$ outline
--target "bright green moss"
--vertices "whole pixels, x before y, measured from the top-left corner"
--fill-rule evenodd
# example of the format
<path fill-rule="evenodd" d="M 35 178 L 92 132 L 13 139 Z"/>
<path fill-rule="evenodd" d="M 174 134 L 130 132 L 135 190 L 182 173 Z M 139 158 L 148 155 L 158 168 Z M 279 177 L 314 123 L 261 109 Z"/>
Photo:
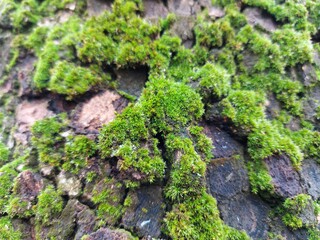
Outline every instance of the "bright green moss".
<path fill-rule="evenodd" d="M 36 67 L 34 78 L 33 80 L 36 87 L 40 89 L 44 88 L 47 86 L 50 79 L 50 70 L 54 65 L 55 62 L 58 61 L 59 57 L 58 52 L 58 46 L 53 42 L 48 42 L 44 47 L 39 57 L 39 60 Z"/>
<path fill-rule="evenodd" d="M 96 153 L 97 149 L 97 147 L 94 141 L 82 135 L 78 135 L 74 137 L 72 137 L 66 142 L 65 147 L 65 159 L 62 168 L 65 170 L 73 173 L 76 174 L 87 165 L 88 160 Z"/>
<path fill-rule="evenodd" d="M 197 198 L 187 201 L 186 202 L 174 205 L 172 210 L 166 215 L 165 222 L 167 232 L 169 236 L 173 239 L 215 239 L 219 240 L 228 239 L 236 239 L 240 240 L 249 239 L 249 237 L 244 233 L 231 228 L 224 224 L 222 220 L 220 219 L 216 201 L 213 197 L 205 193 L 204 193 Z"/>
<path fill-rule="evenodd" d="M 190 126 L 189 129 L 190 134 L 193 138 L 195 149 L 197 152 L 202 158 L 203 159 L 208 162 L 213 158 L 212 150 L 213 146 L 212 140 L 206 136 L 203 132 L 203 128 L 198 126 Z"/>
<path fill-rule="evenodd" d="M 75 2 L 76 5 L 78 1 L 72 0 L 44 0 L 46 1 L 42 1 L 41 5 L 39 6 L 39 10 L 42 14 L 49 15 L 50 15 L 56 12 L 65 8 L 67 4 Z"/>
<path fill-rule="evenodd" d="M 2 214 L 6 212 L 6 208 L 8 204 L 11 193 L 11 190 L 13 186 L 13 182 L 14 178 L 18 175 L 18 173 L 15 169 L 18 165 L 22 163 L 23 159 L 19 158 L 14 161 L 10 162 L 0 168 L 0 213 L 2 213 Z"/>
<path fill-rule="evenodd" d="M 182 127 L 187 126 L 194 121 L 199 119 L 203 113 L 203 104 L 200 95 L 195 92 L 192 88 L 184 84 L 165 79 L 158 79 L 147 83 L 147 87 L 141 96 L 140 101 L 143 109 L 150 122 L 151 126 L 152 132 L 163 133 L 168 133 L 173 131 L 177 131 Z"/>
<path fill-rule="evenodd" d="M 29 218 L 34 215 L 33 209 L 31 207 L 29 200 L 24 200 L 18 197 L 11 197 L 9 201 L 9 203 L 6 209 L 6 211 L 11 218 L 15 217 L 22 218 Z"/>
<path fill-rule="evenodd" d="M 237 126 L 248 129 L 250 131 L 255 124 L 260 120 L 265 118 L 264 107 L 265 102 L 265 98 L 263 94 L 258 92 L 252 91 L 238 90 L 234 90 L 236 91 L 231 91 L 227 97 L 220 102 L 223 108 L 223 115 L 231 119 L 234 123 Z"/>
<path fill-rule="evenodd" d="M 101 130 L 99 138 L 100 138 L 99 145 L 102 156 L 107 157 L 111 157 L 115 156 L 122 160 L 119 166 L 120 170 L 125 171 L 138 171 L 143 175 L 141 180 L 152 182 L 156 179 L 163 177 L 164 173 L 165 164 L 161 156 L 161 153 L 157 147 L 158 141 L 154 138 L 151 137 L 146 125 L 146 119 L 141 106 L 138 105 L 128 108 L 112 122 Z"/>
<path fill-rule="evenodd" d="M 27 49 L 34 50 L 38 57 L 39 56 L 41 55 L 42 48 L 44 45 L 47 35 L 49 31 L 49 28 L 44 26 L 40 26 L 33 29 L 33 30 L 26 38 L 26 39 L 23 44 Z"/>
<path fill-rule="evenodd" d="M 218 65 L 210 64 L 212 63 L 208 63 L 201 68 L 200 68 L 198 72 L 195 74 L 195 78 L 200 80 L 199 81 L 199 89 L 200 93 L 205 99 L 209 99 L 214 98 L 218 99 L 222 97 L 227 95 L 230 89 L 230 76 L 224 68 Z"/>
<path fill-rule="evenodd" d="M 4 217 L 1 217 L 0 220 L 0 239 L 13 240 L 18 240 L 22 239 L 22 235 L 20 231 L 15 230 L 12 225 L 11 220 L 8 216 Z"/>
<path fill-rule="evenodd" d="M 38 20 L 39 19 L 38 4 L 35 0 L 23 0 L 17 7 L 16 11 L 11 14 L 13 26 L 18 30 L 21 30 L 29 25 L 35 24 Z"/>
<path fill-rule="evenodd" d="M 311 210 L 313 210 L 315 215 L 316 215 L 315 208 L 313 204 L 311 196 L 310 196 L 306 194 L 300 194 L 296 196 L 295 197 L 286 199 L 282 206 L 284 213 L 282 219 L 285 225 L 293 229 L 296 229 L 304 227 L 309 227 L 310 224 L 312 225 L 312 223 L 308 223 L 304 223 L 301 215 L 300 214 L 307 208 L 311 208 Z"/>
<path fill-rule="evenodd" d="M 288 66 L 293 66 L 299 63 L 311 62 L 313 52 L 313 48 L 312 43 L 310 39 L 310 35 L 307 33 L 301 33 L 291 29 L 281 29 L 274 32 L 272 36 L 272 40 L 280 46 L 282 56 L 283 56 L 285 61 Z"/>
<path fill-rule="evenodd" d="M 49 184 L 46 188 L 46 189 L 42 191 L 38 197 L 38 202 L 35 208 L 35 214 L 37 223 L 46 226 L 50 225 L 52 219 L 56 217 L 62 212 L 64 203 L 60 192 L 55 190 L 53 186 Z"/>
<path fill-rule="evenodd" d="M 51 77 L 48 88 L 50 91 L 55 92 L 66 95 L 68 99 L 72 99 L 76 95 L 85 93 L 93 86 L 100 82 L 101 82 L 101 78 L 97 75 L 91 70 L 87 68 L 75 66 L 77 65 L 70 63 L 66 61 L 61 61 L 56 63 L 51 72 Z"/>
<path fill-rule="evenodd" d="M 2 164 L 6 162 L 9 160 L 10 152 L 8 148 L 2 143 L 0 141 L 0 165 L 4 165 Z"/>
<path fill-rule="evenodd" d="M 272 184 L 272 179 L 265 165 L 262 161 L 252 161 L 248 163 L 248 173 L 251 186 L 251 191 L 256 194 L 259 192 L 266 192 L 273 193 L 274 188 Z"/>
<path fill-rule="evenodd" d="M 187 138 L 177 137 L 172 134 L 167 136 L 166 147 L 170 155 L 173 162 L 172 169 L 170 175 L 170 182 L 167 187 L 166 192 L 166 197 L 176 202 L 179 202 L 197 196 L 202 193 L 204 182 L 204 176 L 206 168 L 206 164 L 200 157 L 195 150 L 191 140 Z"/>
<path fill-rule="evenodd" d="M 14 1 L 10 0 L 2 0 L 0 4 L 0 26 L 3 26 L 8 27 L 12 26 L 11 13 L 15 11 L 17 7 L 17 6 Z"/>
<path fill-rule="evenodd" d="M 60 115 L 58 116 L 44 119 L 36 122 L 32 127 L 32 137 L 31 142 L 36 148 L 38 152 L 39 157 L 39 161 L 50 164 L 54 166 L 59 166 L 62 160 L 64 139 L 60 134 L 63 132 L 66 127 L 66 115 Z"/>

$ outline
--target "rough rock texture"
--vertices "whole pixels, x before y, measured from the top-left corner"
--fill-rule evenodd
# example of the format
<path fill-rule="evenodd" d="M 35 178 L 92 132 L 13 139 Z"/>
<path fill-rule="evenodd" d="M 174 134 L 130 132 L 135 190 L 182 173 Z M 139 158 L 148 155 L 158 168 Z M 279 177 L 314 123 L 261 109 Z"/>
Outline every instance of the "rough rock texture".
<path fill-rule="evenodd" d="M 72 198 L 77 197 L 80 195 L 82 186 L 81 182 L 78 178 L 67 172 L 63 171 L 61 171 L 59 175 L 57 177 L 57 184 L 58 188 L 62 190 L 65 194 Z"/>
<path fill-rule="evenodd" d="M 102 228 L 97 231 L 91 234 L 87 237 L 86 236 L 85 240 L 100 240 L 104 239 L 115 240 L 129 240 L 134 239 L 131 234 L 123 230 L 113 230 L 106 228 Z"/>
<path fill-rule="evenodd" d="M 15 194 L 16 194 L 22 199 L 30 202 L 34 201 L 41 190 L 42 190 L 44 186 L 44 182 L 42 178 L 39 174 L 32 173 L 31 171 L 27 170 L 19 174 L 16 181 Z"/>
<path fill-rule="evenodd" d="M 312 159 L 306 159 L 303 163 L 302 168 L 300 172 L 301 178 L 304 182 L 305 186 L 306 184 L 307 193 L 313 197 L 313 199 L 319 199 L 320 195 L 320 167 L 316 160 Z"/>
<path fill-rule="evenodd" d="M 299 175 L 297 171 L 293 167 L 289 158 L 285 155 L 275 155 L 275 156 L 267 158 L 265 161 L 269 172 L 272 178 L 272 183 L 274 187 L 275 193 L 278 196 L 282 198 L 286 198 L 294 196 L 303 192 L 304 191 L 301 185 L 301 180 Z"/>
<path fill-rule="evenodd" d="M 249 24 L 253 26 L 266 32 L 272 32 L 276 30 L 277 29 L 277 25 L 275 21 L 269 16 L 268 16 L 266 12 L 263 12 L 263 10 L 259 8 L 247 8 L 242 12 L 245 14 Z"/>
<path fill-rule="evenodd" d="M 83 103 L 79 104 L 75 110 L 75 114 L 74 121 L 75 126 L 81 129 L 88 131 L 92 131 L 94 132 L 101 128 L 102 124 L 106 124 L 114 119 L 116 115 L 116 112 L 120 112 L 128 105 L 128 100 L 121 97 L 118 93 L 108 90 L 105 91 L 94 96 L 88 100 Z"/>
<path fill-rule="evenodd" d="M 129 193 L 129 197 L 131 198 L 132 202 L 128 209 L 126 211 L 122 219 L 122 225 L 127 229 L 134 229 L 139 236 L 147 236 L 152 238 L 156 238 L 160 236 L 161 232 L 161 223 L 165 213 L 165 208 L 162 195 L 162 190 L 160 186 L 150 186 L 142 187 L 136 190 Z"/>

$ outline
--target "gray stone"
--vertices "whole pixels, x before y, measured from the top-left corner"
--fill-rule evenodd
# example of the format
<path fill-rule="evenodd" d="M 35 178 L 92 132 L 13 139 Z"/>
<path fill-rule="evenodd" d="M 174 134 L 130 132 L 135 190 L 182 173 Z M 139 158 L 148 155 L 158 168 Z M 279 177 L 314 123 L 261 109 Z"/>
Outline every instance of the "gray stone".
<path fill-rule="evenodd" d="M 104 11 L 109 11 L 111 10 L 112 0 L 87 0 L 87 8 L 88 14 L 90 17 L 93 16 L 97 16 L 101 15 Z"/>
<path fill-rule="evenodd" d="M 241 230 L 245 230 L 252 239 L 267 239 L 268 229 L 268 215 L 270 210 L 271 210 L 269 206 L 259 198 L 250 194 L 244 194 L 230 200 L 227 200 L 219 203 L 218 207 L 220 211 L 221 216 L 225 223 L 234 228 Z"/>
<path fill-rule="evenodd" d="M 285 198 L 292 197 L 303 192 L 303 189 L 301 185 L 301 180 L 299 175 L 297 171 L 292 167 L 291 161 L 289 157 L 285 155 L 273 155 L 273 156 L 266 158 L 265 161 L 267 168 L 272 179 L 272 183 L 274 187 L 274 192 L 277 197 Z"/>
<path fill-rule="evenodd" d="M 86 206 L 77 214 L 77 231 L 74 238 L 76 240 L 81 240 L 81 238 L 85 235 L 93 232 L 95 227 L 96 221 L 95 213 Z"/>
<path fill-rule="evenodd" d="M 117 89 L 121 91 L 125 92 L 136 97 L 140 96 L 144 87 L 148 77 L 148 73 L 146 68 L 142 67 L 134 69 L 122 69 L 116 70 L 116 74 L 118 79 L 118 84 Z"/>
<path fill-rule="evenodd" d="M 301 178 L 305 184 L 306 185 L 307 193 L 312 196 L 314 200 L 319 199 L 320 197 L 320 167 L 319 163 L 316 162 L 316 160 L 311 159 L 307 159 L 303 161 L 300 173 L 301 177 Z"/>
<path fill-rule="evenodd" d="M 168 10 L 164 4 L 163 1 L 159 0 L 145 0 L 143 1 L 144 9 L 144 17 L 152 22 L 156 22 L 159 18 L 165 18 L 168 14 Z"/>
<path fill-rule="evenodd" d="M 160 186 L 144 186 L 136 190 L 129 192 L 129 196 L 132 200 L 132 204 L 126 211 L 122 219 L 122 225 L 127 229 L 135 229 L 135 232 L 140 236 L 156 238 L 160 236 L 161 232 L 161 223 L 165 213 L 164 204 L 164 200 L 162 196 L 162 190 Z"/>
<path fill-rule="evenodd" d="M 72 198 L 77 197 L 80 195 L 82 185 L 80 180 L 75 176 L 67 172 L 63 171 L 61 171 L 59 175 L 57 177 L 57 183 L 58 189 L 62 190 L 64 194 L 65 194 Z"/>
<path fill-rule="evenodd" d="M 100 229 L 94 233 L 91 234 L 84 239 L 87 240 L 134 240 L 135 238 L 128 232 L 122 229 L 118 229 L 112 230 L 108 228 L 102 228 Z"/>
<path fill-rule="evenodd" d="M 207 184 L 209 193 L 219 201 L 220 200 L 230 199 L 240 193 L 249 191 L 249 184 L 247 172 L 246 167 L 242 158 L 238 159 L 234 158 L 222 158 L 217 160 L 213 160 L 207 167 L 207 172 L 206 176 L 207 180 Z"/>
<path fill-rule="evenodd" d="M 243 146 L 237 141 L 233 138 L 227 133 L 219 128 L 215 125 L 210 123 L 203 123 L 202 125 L 204 128 L 204 133 L 212 140 L 213 144 L 212 155 L 213 153 L 214 158 L 226 158 L 230 157 L 234 155 L 242 155 L 243 153 Z"/>
<path fill-rule="evenodd" d="M 272 32 L 276 30 L 277 29 L 277 25 L 275 21 L 269 16 L 264 13 L 262 9 L 258 8 L 246 8 L 243 12 L 246 16 L 248 23 L 252 26 L 263 30 L 267 32 Z"/>

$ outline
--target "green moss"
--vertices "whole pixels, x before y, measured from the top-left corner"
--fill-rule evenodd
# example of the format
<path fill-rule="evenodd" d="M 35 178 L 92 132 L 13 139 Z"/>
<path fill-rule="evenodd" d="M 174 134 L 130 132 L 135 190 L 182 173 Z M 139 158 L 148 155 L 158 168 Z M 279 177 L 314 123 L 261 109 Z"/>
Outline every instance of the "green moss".
<path fill-rule="evenodd" d="M 30 207 L 32 206 L 29 201 L 30 200 L 24 200 L 19 197 L 11 197 L 9 201 L 9 203 L 6 209 L 6 210 L 8 214 L 11 218 L 15 217 L 22 218 L 29 218 L 34 215 L 33 209 Z"/>
<path fill-rule="evenodd" d="M 219 99 L 222 97 L 227 95 L 230 89 L 230 76 L 224 68 L 218 65 L 210 64 L 212 63 L 208 63 L 203 66 L 203 67 L 199 69 L 195 76 L 196 79 L 199 79 L 199 89 L 200 93 L 205 99 L 209 99 L 214 98 Z"/>
<path fill-rule="evenodd" d="M 200 154 L 201 158 L 208 162 L 214 157 L 212 153 L 213 145 L 212 140 L 206 136 L 203 132 L 203 128 L 198 126 L 190 126 L 188 129 L 193 139 L 196 152 L 199 154 Z"/>
<path fill-rule="evenodd" d="M 265 165 L 262 161 L 253 161 L 248 163 L 248 174 L 251 186 L 251 191 L 256 194 L 260 192 L 266 192 L 273 193 L 274 189 L 273 185 L 272 184 L 272 178 L 269 173 L 266 166 Z"/>
<path fill-rule="evenodd" d="M 240 126 L 250 131 L 255 124 L 259 121 L 265 118 L 264 108 L 265 100 L 263 93 L 252 91 L 238 90 L 234 90 L 236 91 L 231 91 L 227 97 L 220 102 L 223 107 L 223 115 L 229 118 L 234 122 L 236 126 Z"/>
<path fill-rule="evenodd" d="M 38 4 L 36 0 L 23 0 L 17 7 L 16 11 L 11 14 L 13 26 L 18 30 L 21 30 L 29 25 L 35 24 L 38 20 L 39 19 Z"/>
<path fill-rule="evenodd" d="M 51 78 L 48 87 L 49 91 L 55 92 L 66 95 L 68 99 L 72 99 L 74 96 L 85 93 L 98 83 L 100 83 L 102 80 L 95 72 L 87 68 L 81 67 L 76 66 L 75 64 L 69 63 L 65 61 L 57 61 L 54 67 L 51 71 Z"/>
<path fill-rule="evenodd" d="M 92 199 L 94 203 L 98 205 L 96 213 L 98 218 L 100 221 L 100 225 L 104 225 L 107 223 L 112 225 L 116 224 L 121 217 L 124 212 L 124 208 L 122 204 L 121 204 L 123 200 L 120 198 L 122 197 L 121 193 L 123 185 L 114 179 L 107 178 L 103 180 L 103 185 L 100 184 L 96 185 L 93 191 L 93 195 Z"/>
<path fill-rule="evenodd" d="M 56 217 L 62 212 L 64 203 L 60 192 L 55 190 L 53 186 L 49 184 L 49 186 L 45 187 L 47 188 L 41 192 L 38 197 L 38 202 L 35 208 L 35 214 L 37 223 L 45 226 L 49 226 L 51 224 L 51 220 Z"/>
<path fill-rule="evenodd" d="M 282 206 L 283 208 L 284 214 L 282 218 L 282 220 L 286 226 L 287 226 L 293 229 L 296 229 L 309 226 L 307 225 L 311 223 L 304 223 L 302 218 L 300 214 L 307 208 L 312 208 L 315 212 L 313 205 L 311 196 L 310 196 L 306 194 L 300 194 L 296 196 L 295 197 L 286 199 Z M 313 213 L 316 215 L 316 212 Z"/>
<path fill-rule="evenodd" d="M 62 166 L 63 169 L 72 173 L 76 174 L 88 164 L 88 160 L 96 153 L 97 149 L 95 142 L 85 136 L 81 135 L 76 135 L 78 136 L 72 137 L 66 142 L 65 147 L 65 161 Z"/>
<path fill-rule="evenodd" d="M 65 130 L 66 126 L 66 115 L 59 115 L 55 117 L 48 118 L 38 121 L 33 125 L 31 130 L 32 134 L 31 142 L 36 148 L 38 152 L 39 157 L 39 161 L 50 164 L 54 166 L 60 166 L 61 160 L 62 162 L 63 150 L 64 138 L 60 134 Z"/>
<path fill-rule="evenodd" d="M 20 231 L 15 230 L 12 225 L 11 220 L 9 217 L 1 217 L 0 220 L 0 239 L 14 240 L 18 240 L 22 239 L 22 235 Z"/>
<path fill-rule="evenodd" d="M 199 119 L 202 115 L 204 111 L 200 95 L 195 92 L 192 88 L 181 83 L 177 83 L 166 79 L 158 79 L 147 83 L 147 87 L 140 98 L 141 104 L 150 122 L 151 126 L 153 132 L 162 133 L 168 133 L 174 131 L 178 131 L 181 127 L 185 127 L 194 121 Z"/>
<path fill-rule="evenodd" d="M 9 160 L 10 152 L 8 148 L 2 143 L 0 141 L 0 165 L 2 165 Z"/>
<path fill-rule="evenodd" d="M 19 158 L 15 160 L 9 163 L 8 163 L 0 168 L 0 213 L 2 213 L 2 214 L 6 212 L 6 208 L 9 202 L 10 197 L 11 193 L 11 189 L 13 188 L 13 182 L 14 178 L 18 175 L 18 172 L 14 169 L 23 162 L 23 158 Z"/>
<path fill-rule="evenodd" d="M 248 239 L 250 238 L 243 232 L 238 231 L 227 226 L 223 222 L 219 217 L 219 212 L 217 206 L 216 200 L 211 196 L 207 194 L 203 193 L 199 198 L 182 203 L 174 205 L 172 211 L 166 214 L 165 223 L 167 232 L 169 236 L 173 239 L 237 239 L 241 240 Z"/>

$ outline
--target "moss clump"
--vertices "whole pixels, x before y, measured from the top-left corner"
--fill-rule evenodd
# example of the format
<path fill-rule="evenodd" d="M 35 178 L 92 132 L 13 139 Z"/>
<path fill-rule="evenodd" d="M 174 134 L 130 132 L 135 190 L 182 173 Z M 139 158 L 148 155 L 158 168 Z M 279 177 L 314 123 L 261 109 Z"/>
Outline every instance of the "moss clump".
<path fill-rule="evenodd" d="M 39 195 L 38 198 L 38 202 L 35 208 L 35 215 L 37 223 L 42 225 L 44 226 L 48 226 L 51 224 L 51 220 L 56 217 L 62 212 L 64 203 L 63 204 L 63 200 L 61 196 L 61 192 L 56 191 L 52 185 L 48 185 Z"/>
<path fill-rule="evenodd" d="M 51 72 L 51 78 L 49 84 L 48 89 L 53 92 L 58 92 L 56 93 L 67 95 L 69 100 L 75 96 L 75 95 L 82 94 L 86 92 L 92 88 L 92 86 L 96 85 L 102 81 L 100 77 L 93 71 L 87 68 L 76 66 L 75 64 L 69 63 L 65 61 L 61 61 L 56 63 Z"/>
<path fill-rule="evenodd" d="M 183 127 L 186 127 L 194 121 L 199 119 L 202 115 L 204 113 L 203 106 L 200 95 L 195 92 L 192 88 L 184 84 L 171 81 L 173 80 L 162 79 L 158 79 L 148 83 L 146 88 L 141 97 L 141 104 L 150 122 L 152 132 L 162 134 L 177 131 Z"/>
<path fill-rule="evenodd" d="M 140 179 L 134 179 L 137 180 L 152 182 L 163 177 L 164 173 L 165 164 L 161 156 L 161 152 L 158 148 L 156 139 L 151 137 L 150 133 L 146 126 L 147 122 L 141 106 L 137 105 L 129 107 L 111 123 L 102 129 L 99 136 L 99 147 L 103 157 L 116 157 L 121 159 L 119 169 L 125 172 L 137 172 L 142 174 Z M 131 179 L 129 175 L 127 179 Z"/>
<path fill-rule="evenodd" d="M 36 0 L 23 0 L 18 6 L 17 4 L 17 8 L 11 15 L 14 28 L 18 30 L 22 30 L 26 26 L 35 24 L 38 20 L 39 19 L 38 4 Z"/>
<path fill-rule="evenodd" d="M 302 215 L 304 211 L 309 211 L 309 208 L 312 212 L 308 214 L 314 214 L 314 216 L 317 216 L 318 212 L 318 207 L 313 205 L 316 204 L 312 202 L 312 197 L 306 194 L 300 194 L 296 196 L 295 197 L 286 199 L 282 206 L 284 215 L 283 215 L 282 219 L 285 225 L 293 229 L 296 229 L 304 227 L 309 227 L 317 224 L 315 219 L 314 222 L 310 222 L 303 219 L 303 215 Z"/>
<path fill-rule="evenodd" d="M 95 204 L 98 205 L 97 210 L 97 216 L 100 221 L 99 225 L 104 225 L 107 223 L 112 225 L 116 224 L 121 217 L 125 210 L 122 204 L 123 200 L 122 195 L 124 189 L 122 184 L 114 179 L 109 178 L 105 178 L 105 179 L 98 183 L 93 190 L 93 195 L 92 199 Z"/>
<path fill-rule="evenodd" d="M 173 210 L 166 215 L 165 223 L 167 228 L 168 234 L 174 239 L 240 239 L 242 240 L 247 239 L 251 239 L 244 233 L 231 228 L 224 224 L 222 220 L 219 217 L 219 212 L 217 206 L 216 200 L 211 196 L 205 193 L 203 193 L 199 198 L 195 199 L 191 199 L 183 203 L 177 204 L 173 206 Z"/>
<path fill-rule="evenodd" d="M 77 174 L 80 170 L 86 166 L 89 159 L 96 153 L 97 149 L 97 147 L 94 141 L 82 135 L 78 135 L 74 137 L 72 137 L 66 142 L 65 147 L 65 161 L 62 166 L 63 169 L 72 173 Z"/>
<path fill-rule="evenodd" d="M 29 218 L 33 216 L 34 214 L 31 203 L 27 200 L 24 200 L 19 197 L 17 197 L 11 196 L 9 203 L 6 209 L 6 211 L 11 218 L 17 217 L 20 218 Z"/>
<path fill-rule="evenodd" d="M 38 152 L 39 157 L 39 161 L 50 164 L 54 166 L 60 166 L 63 154 L 63 150 L 64 138 L 60 134 L 65 130 L 66 126 L 66 115 L 59 115 L 54 117 L 48 118 L 38 121 L 33 125 L 31 130 L 32 136 L 31 142 L 36 148 Z"/>
<path fill-rule="evenodd" d="M 223 115 L 229 118 L 233 121 L 235 125 L 247 129 L 247 131 L 251 131 L 252 128 L 257 122 L 265 117 L 264 110 L 265 98 L 263 94 L 258 92 L 252 91 L 238 90 L 234 90 L 236 91 L 231 91 L 227 97 L 220 102 L 223 107 Z"/>
<path fill-rule="evenodd" d="M 22 163 L 22 158 L 19 158 L 15 160 L 9 163 L 8 163 L 0 168 L 0 213 L 2 214 L 6 212 L 6 208 L 8 205 L 11 193 L 11 189 L 13 188 L 13 182 L 14 178 L 18 175 L 18 173 L 15 169 L 18 165 Z"/>
<path fill-rule="evenodd" d="M 14 240 L 18 240 L 22 239 L 22 235 L 21 232 L 18 231 L 13 228 L 10 217 L 6 216 L 7 217 L 1 217 L 0 220 L 0 239 Z"/>
<path fill-rule="evenodd" d="M 8 148 L 2 143 L 0 141 L 0 165 L 2 165 L 9 160 L 10 152 Z"/>
<path fill-rule="evenodd" d="M 210 64 L 212 63 L 208 63 L 203 66 L 203 67 L 199 69 L 195 76 L 196 79 L 199 79 L 199 89 L 200 93 L 205 99 L 209 99 L 214 98 L 219 99 L 222 97 L 227 95 L 230 89 L 231 85 L 230 80 L 230 76 L 227 72 L 226 69 L 218 65 Z"/>

